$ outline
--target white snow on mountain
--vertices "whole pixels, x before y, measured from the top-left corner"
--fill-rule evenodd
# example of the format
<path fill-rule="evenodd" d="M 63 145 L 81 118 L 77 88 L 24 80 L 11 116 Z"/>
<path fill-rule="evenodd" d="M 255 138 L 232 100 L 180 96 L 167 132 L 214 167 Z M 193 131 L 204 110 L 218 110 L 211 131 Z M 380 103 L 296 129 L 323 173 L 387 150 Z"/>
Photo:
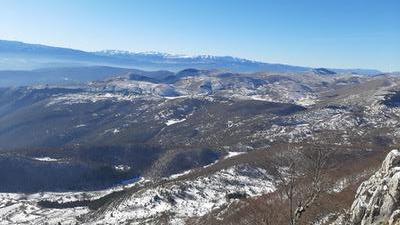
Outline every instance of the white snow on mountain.
<path fill-rule="evenodd" d="M 235 166 L 228 169 L 222 170 L 209 176 L 201 177 L 194 180 L 182 181 L 174 183 L 170 185 L 152 188 L 135 193 L 121 202 L 118 206 L 114 206 L 106 212 L 101 217 L 96 219 L 96 224 L 114 224 L 120 221 L 132 221 L 132 224 L 136 224 L 151 223 L 152 220 L 157 220 L 157 217 L 163 215 L 171 215 L 171 222 L 174 224 L 184 224 L 184 220 L 189 217 L 201 216 L 230 202 L 226 195 L 230 193 L 245 193 L 250 196 L 254 196 L 275 191 L 276 189 L 273 178 L 263 169 L 246 166 Z"/>
<path fill-rule="evenodd" d="M 237 57 L 225 56 L 218 56 L 206 54 L 195 55 L 185 54 L 174 54 L 162 52 L 154 51 L 136 52 L 121 50 L 103 50 L 101 51 L 95 52 L 96 54 L 103 55 L 111 56 L 132 57 L 138 57 L 142 56 L 155 57 L 159 57 L 167 59 L 182 59 L 203 60 L 209 60 L 228 59 L 228 58 L 233 61 L 241 62 L 245 62 L 260 63 L 257 61 L 251 60 Z"/>
<path fill-rule="evenodd" d="M 245 152 L 228 152 L 228 155 L 225 156 L 224 159 L 232 158 L 233 157 L 243 154 L 247 153 Z"/>
<path fill-rule="evenodd" d="M 185 118 L 181 119 L 172 119 L 168 120 L 165 124 L 168 126 L 172 126 L 171 125 L 183 122 L 187 119 Z"/>
<path fill-rule="evenodd" d="M 58 159 L 47 157 L 39 157 L 37 158 L 33 158 L 34 160 L 41 161 L 52 162 L 56 162 L 60 160 Z"/>
<path fill-rule="evenodd" d="M 96 216 L 85 222 L 78 221 L 78 217 L 86 217 L 91 211 L 86 207 L 79 207 L 62 209 L 44 208 L 38 206 L 37 202 L 43 200 L 58 202 L 68 202 L 87 199 L 96 199 L 117 190 L 123 190 L 122 186 L 102 191 L 86 192 L 43 193 L 31 194 L 14 194 L 0 193 L 0 225 L 5 224 L 43 224 L 47 222 L 51 224 L 73 224 L 77 223 L 82 224 L 141 224 L 155 220 L 162 215 L 172 215 L 171 222 L 175 224 L 182 224 L 187 217 L 201 216 L 227 204 L 231 201 L 226 195 L 230 193 L 245 193 L 249 196 L 256 196 L 276 190 L 275 183 L 272 177 L 263 169 L 244 165 L 240 165 L 219 171 L 209 175 L 187 180 L 178 181 L 159 186 L 144 188 L 118 201 L 118 205 L 113 204 L 108 207 L 104 213 Z M 139 183 L 130 186 L 139 185 L 145 182 L 143 178 Z"/>

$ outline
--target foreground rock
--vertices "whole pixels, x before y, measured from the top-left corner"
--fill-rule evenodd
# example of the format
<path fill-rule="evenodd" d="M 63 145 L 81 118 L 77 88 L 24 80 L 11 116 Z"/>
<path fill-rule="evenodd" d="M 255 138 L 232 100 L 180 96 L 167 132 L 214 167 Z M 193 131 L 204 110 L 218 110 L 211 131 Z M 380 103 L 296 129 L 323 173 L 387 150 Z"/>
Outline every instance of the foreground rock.
<path fill-rule="evenodd" d="M 381 168 L 368 180 L 362 183 L 358 189 L 355 200 L 352 205 L 351 210 L 351 224 L 358 225 L 365 225 L 386 224 L 391 225 L 400 224 L 400 151 L 396 150 L 392 150 L 387 156 L 383 163 Z"/>

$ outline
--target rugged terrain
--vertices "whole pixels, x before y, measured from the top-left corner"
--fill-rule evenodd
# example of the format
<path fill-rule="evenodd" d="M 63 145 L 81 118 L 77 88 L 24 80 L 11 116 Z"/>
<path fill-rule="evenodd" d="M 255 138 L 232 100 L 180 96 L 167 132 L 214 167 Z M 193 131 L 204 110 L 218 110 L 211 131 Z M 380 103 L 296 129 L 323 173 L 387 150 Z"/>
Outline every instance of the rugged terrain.
<path fill-rule="evenodd" d="M 350 208 L 357 186 L 375 171 L 387 150 L 398 147 L 400 120 L 400 77 L 396 74 L 382 74 L 374 76 L 340 73 L 325 69 L 310 70 L 300 73 L 259 72 L 255 73 L 233 73 L 216 70 L 186 69 L 178 72 L 126 70 L 116 72 L 106 78 L 86 83 L 55 85 L 35 85 L 19 87 L 5 87 L 0 89 L 0 189 L 0 224 L 76 224 L 169 224 L 286 224 L 284 200 L 279 203 L 277 194 L 282 186 L 273 167 L 276 154 L 290 154 L 294 151 L 322 148 L 335 152 L 330 158 L 327 170 L 331 188 L 302 216 L 302 224 L 328 224 L 344 214 L 342 209 Z M 271 200 L 276 199 L 275 208 L 270 208 Z"/>
<path fill-rule="evenodd" d="M 351 223 L 356 224 L 368 225 L 371 224 L 385 224 L 394 225 L 400 223 L 399 194 L 399 188 L 400 176 L 399 178 L 400 152 L 397 150 L 393 150 L 388 154 L 383 163 L 381 168 L 369 179 L 361 184 L 357 191 L 356 199 L 352 205 L 350 212 L 351 216 L 350 219 Z"/>

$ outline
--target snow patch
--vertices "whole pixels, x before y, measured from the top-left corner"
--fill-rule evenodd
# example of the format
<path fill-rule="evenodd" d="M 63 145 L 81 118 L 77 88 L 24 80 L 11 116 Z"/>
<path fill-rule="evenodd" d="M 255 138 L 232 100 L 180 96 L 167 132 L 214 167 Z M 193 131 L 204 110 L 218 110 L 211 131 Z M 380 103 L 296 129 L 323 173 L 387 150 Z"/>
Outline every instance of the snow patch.
<path fill-rule="evenodd" d="M 165 124 L 168 126 L 179 123 L 183 122 L 187 119 L 185 118 L 183 119 L 172 119 L 168 120 Z"/>
<path fill-rule="evenodd" d="M 61 161 L 58 159 L 47 157 L 38 157 L 36 158 L 32 158 L 35 160 L 39 161 L 54 162 Z"/>
<path fill-rule="evenodd" d="M 131 167 L 127 165 L 121 165 L 123 164 L 119 165 L 115 165 L 114 168 L 115 170 L 120 171 L 127 171 L 131 169 Z"/>
<path fill-rule="evenodd" d="M 120 130 L 116 128 L 116 129 L 113 130 L 113 134 L 116 134 L 120 132 Z"/>
<path fill-rule="evenodd" d="M 245 152 L 228 152 L 228 155 L 227 155 L 223 158 L 226 159 L 240 155 L 247 153 Z"/>
<path fill-rule="evenodd" d="M 188 170 L 181 173 L 175 174 L 174 174 L 169 177 L 169 179 L 175 179 L 182 176 L 189 174 L 191 171 L 192 170 Z"/>
<path fill-rule="evenodd" d="M 315 104 L 315 99 L 307 97 L 303 98 L 302 98 L 296 101 L 296 104 L 303 106 L 310 106 Z"/>

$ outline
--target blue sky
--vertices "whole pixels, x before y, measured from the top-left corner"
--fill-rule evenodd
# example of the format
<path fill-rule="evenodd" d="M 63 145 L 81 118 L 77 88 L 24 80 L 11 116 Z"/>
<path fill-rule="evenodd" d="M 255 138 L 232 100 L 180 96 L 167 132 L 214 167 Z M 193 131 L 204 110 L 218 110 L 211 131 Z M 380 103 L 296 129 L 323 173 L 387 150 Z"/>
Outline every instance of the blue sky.
<path fill-rule="evenodd" d="M 0 39 L 17 40 L 32 43 L 38 43 L 86 50 L 117 49 L 135 51 L 158 51 L 179 54 L 198 54 L 229 55 L 269 62 L 283 63 L 304 66 L 346 68 L 376 68 L 385 71 L 400 71 L 400 1 L 396 0 L 239 0 L 100 0 L 1 0 L 0 5 Z"/>

